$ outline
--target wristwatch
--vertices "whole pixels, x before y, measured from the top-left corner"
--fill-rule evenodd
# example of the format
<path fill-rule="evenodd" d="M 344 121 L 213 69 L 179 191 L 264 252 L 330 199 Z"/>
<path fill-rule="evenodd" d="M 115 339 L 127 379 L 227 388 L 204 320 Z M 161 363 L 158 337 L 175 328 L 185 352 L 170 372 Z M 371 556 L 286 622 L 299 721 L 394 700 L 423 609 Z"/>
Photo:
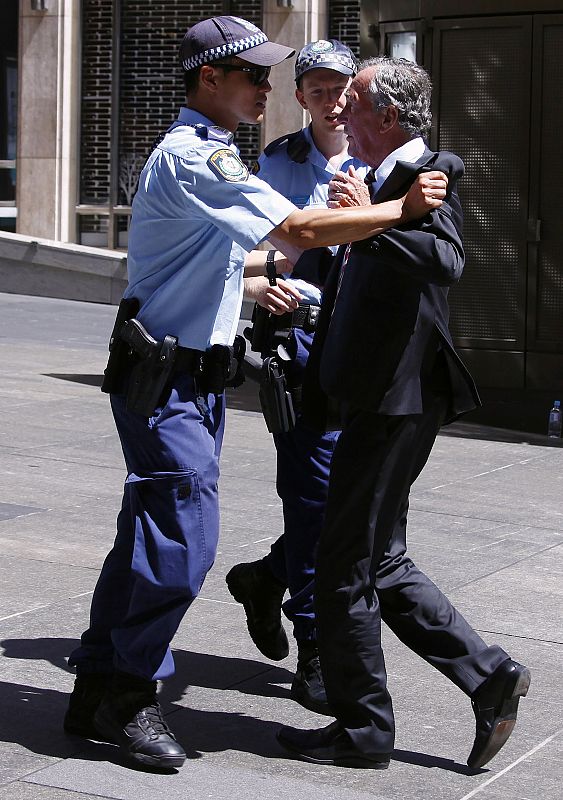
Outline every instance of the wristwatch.
<path fill-rule="evenodd" d="M 277 272 L 275 262 L 275 256 L 278 251 L 273 249 L 268 251 L 266 257 L 265 270 L 265 274 L 268 279 L 270 285 L 274 287 L 277 283 Z"/>

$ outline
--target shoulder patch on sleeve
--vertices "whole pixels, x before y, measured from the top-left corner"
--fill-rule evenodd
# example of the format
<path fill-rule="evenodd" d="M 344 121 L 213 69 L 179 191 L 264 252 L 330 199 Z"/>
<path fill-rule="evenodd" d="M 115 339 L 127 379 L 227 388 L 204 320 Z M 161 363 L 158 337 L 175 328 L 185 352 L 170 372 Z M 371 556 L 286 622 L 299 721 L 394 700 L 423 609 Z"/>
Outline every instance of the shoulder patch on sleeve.
<path fill-rule="evenodd" d="M 210 168 L 218 177 L 231 182 L 247 181 L 249 174 L 248 169 L 238 156 L 230 148 L 223 148 L 215 151 L 208 159 L 207 163 Z"/>
<path fill-rule="evenodd" d="M 260 163 L 256 160 L 254 160 L 250 166 L 250 170 L 251 174 L 256 175 L 259 173 L 260 169 Z"/>

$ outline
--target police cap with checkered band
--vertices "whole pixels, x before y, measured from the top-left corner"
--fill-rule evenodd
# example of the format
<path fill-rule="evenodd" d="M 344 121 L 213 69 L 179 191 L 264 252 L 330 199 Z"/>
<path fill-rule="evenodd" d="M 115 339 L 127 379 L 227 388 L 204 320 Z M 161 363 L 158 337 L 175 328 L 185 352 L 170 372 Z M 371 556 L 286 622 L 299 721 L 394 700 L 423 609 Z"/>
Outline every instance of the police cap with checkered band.
<path fill-rule="evenodd" d="M 319 40 L 308 44 L 299 51 L 295 66 L 295 81 L 298 82 L 304 73 L 316 68 L 323 68 L 332 70 L 348 76 L 355 76 L 357 72 L 357 61 L 351 50 L 343 43 L 335 39 Z"/>
<path fill-rule="evenodd" d="M 232 16 L 219 16 L 202 20 L 187 30 L 180 47 L 180 60 L 184 71 L 188 71 L 197 67 L 232 56 L 239 56 L 247 62 L 261 66 L 273 66 L 292 56 L 295 51 L 289 47 L 269 41 L 266 35 L 255 25 L 243 19 Z"/>

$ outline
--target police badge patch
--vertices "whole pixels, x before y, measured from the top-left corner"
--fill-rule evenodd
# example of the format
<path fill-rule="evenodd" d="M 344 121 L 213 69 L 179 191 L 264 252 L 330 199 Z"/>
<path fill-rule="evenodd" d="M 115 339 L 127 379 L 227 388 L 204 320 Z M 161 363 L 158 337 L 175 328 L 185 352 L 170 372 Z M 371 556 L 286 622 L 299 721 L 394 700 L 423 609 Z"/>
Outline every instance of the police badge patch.
<path fill-rule="evenodd" d="M 217 176 L 231 182 L 247 181 L 249 174 L 248 168 L 234 152 L 227 148 L 216 150 L 207 161 L 208 165 Z"/>
<path fill-rule="evenodd" d="M 334 49 L 334 45 L 330 42 L 326 40 L 319 40 L 309 46 L 312 52 L 319 53 L 323 53 Z"/>

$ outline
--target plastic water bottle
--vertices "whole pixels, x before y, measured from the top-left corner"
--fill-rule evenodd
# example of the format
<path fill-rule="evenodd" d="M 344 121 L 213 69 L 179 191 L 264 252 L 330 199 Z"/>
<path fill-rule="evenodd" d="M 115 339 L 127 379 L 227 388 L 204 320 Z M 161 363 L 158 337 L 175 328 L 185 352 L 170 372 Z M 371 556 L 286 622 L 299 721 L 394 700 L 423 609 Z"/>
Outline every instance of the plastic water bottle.
<path fill-rule="evenodd" d="M 562 430 L 562 414 L 559 400 L 555 400 L 552 408 L 549 413 L 548 432 L 548 437 L 553 438 L 560 438 Z"/>

